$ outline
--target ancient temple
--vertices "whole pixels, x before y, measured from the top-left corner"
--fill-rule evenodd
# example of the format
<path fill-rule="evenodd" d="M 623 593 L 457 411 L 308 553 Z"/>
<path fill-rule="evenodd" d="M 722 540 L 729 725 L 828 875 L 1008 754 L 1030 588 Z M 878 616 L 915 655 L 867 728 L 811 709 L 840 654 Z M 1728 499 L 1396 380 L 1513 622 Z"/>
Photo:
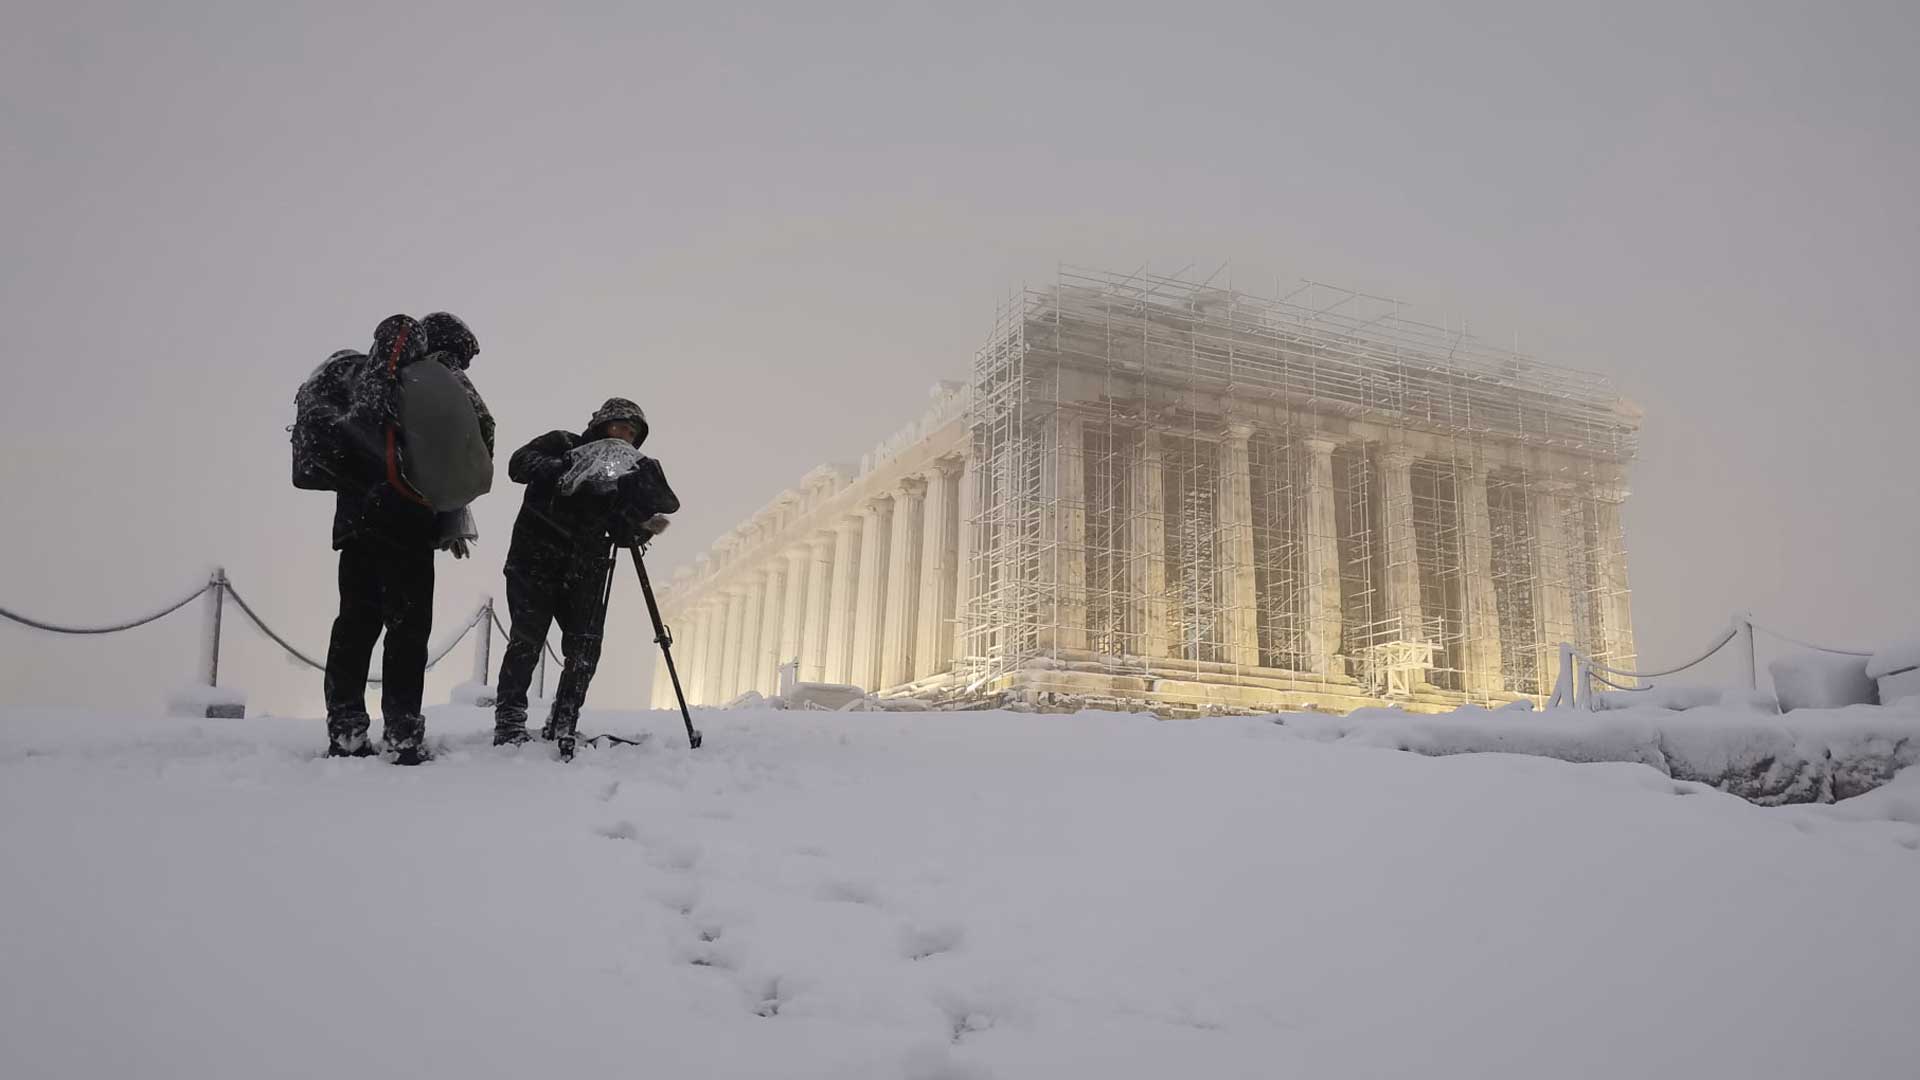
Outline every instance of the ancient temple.
<path fill-rule="evenodd" d="M 1563 641 L 1607 665 L 1631 669 L 1634 653 L 1621 508 L 1640 415 L 1599 376 L 1556 367 L 1405 316 L 1397 303 L 1312 284 L 1270 299 L 1180 279 L 1063 270 L 1055 284 L 1011 297 L 965 381 L 941 385 L 926 413 L 850 467 L 819 466 L 717 542 L 663 594 L 690 700 L 709 705 L 779 691 L 783 664 L 794 678 L 956 706 L 1089 704 L 1176 713 L 1314 708 L 1335 711 L 1391 701 L 1419 710 L 1540 697 L 1554 684 Z M 672 702 L 663 672 L 656 672 L 655 705 Z"/>

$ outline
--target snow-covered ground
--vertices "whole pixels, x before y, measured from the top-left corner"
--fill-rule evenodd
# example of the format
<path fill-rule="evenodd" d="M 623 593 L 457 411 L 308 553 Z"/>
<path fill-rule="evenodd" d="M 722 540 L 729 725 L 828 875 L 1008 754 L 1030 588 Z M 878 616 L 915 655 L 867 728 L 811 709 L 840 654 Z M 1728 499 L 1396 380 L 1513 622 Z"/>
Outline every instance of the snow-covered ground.
<path fill-rule="evenodd" d="M 690 755 L 670 714 L 588 714 L 585 729 L 658 732 L 645 748 L 591 751 L 564 767 L 538 747 L 499 752 L 484 745 L 482 711 L 450 706 L 429 718 L 441 756 L 422 769 L 320 759 L 317 720 L 198 721 L 0 710 L 0 1076 L 13 1077 L 1415 1077 L 1911 1077 L 1920 1073 L 1913 1017 L 1920 976 L 1920 769 L 1854 801 L 1767 809 L 1634 763 L 1579 764 L 1502 753 L 1423 757 L 1248 718 L 1166 723 L 1118 715 L 704 713 L 707 747 Z"/>

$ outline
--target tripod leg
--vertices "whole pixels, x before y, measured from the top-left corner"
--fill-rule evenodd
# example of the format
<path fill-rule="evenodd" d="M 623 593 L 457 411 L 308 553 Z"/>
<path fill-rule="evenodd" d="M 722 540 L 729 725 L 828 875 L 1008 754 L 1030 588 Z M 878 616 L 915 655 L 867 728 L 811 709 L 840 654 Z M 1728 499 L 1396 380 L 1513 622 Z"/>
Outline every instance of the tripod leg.
<path fill-rule="evenodd" d="M 601 587 L 598 591 L 597 605 L 590 613 L 587 626 L 583 629 L 581 649 L 588 650 L 587 656 L 568 656 L 571 672 L 563 672 L 562 689 L 573 687 L 583 700 L 556 701 L 547 725 L 556 743 L 561 761 L 571 760 L 575 751 L 580 706 L 584 704 L 585 687 L 581 682 L 591 672 L 586 657 L 597 657 L 603 648 L 606 625 L 617 564 L 618 547 L 610 545 L 605 562 Z"/>
<path fill-rule="evenodd" d="M 628 548 L 631 553 L 655 633 L 655 640 L 661 649 L 683 720 L 691 749 L 701 747 L 703 736 L 692 724 L 690 714 L 671 652 L 672 638 L 663 621 L 645 568 L 640 545 L 636 544 Z"/>

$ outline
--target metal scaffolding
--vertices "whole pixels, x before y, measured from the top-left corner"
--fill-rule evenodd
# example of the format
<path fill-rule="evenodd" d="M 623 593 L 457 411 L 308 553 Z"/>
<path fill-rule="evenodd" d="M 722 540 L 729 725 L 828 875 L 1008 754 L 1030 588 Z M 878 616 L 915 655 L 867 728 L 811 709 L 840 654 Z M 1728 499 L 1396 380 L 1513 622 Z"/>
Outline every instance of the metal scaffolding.
<path fill-rule="evenodd" d="M 1563 639 L 1615 666 L 1632 666 L 1632 634 L 1619 506 L 1639 418 L 1601 376 L 1560 368 L 1406 316 L 1400 303 L 1315 283 L 1266 299 L 1182 278 L 1063 269 L 1052 286 L 1010 296 L 973 365 L 969 413 L 973 462 L 957 643 L 959 686 L 988 693 L 1019 679 L 1089 696 L 1068 674 L 1100 675 L 1110 696 L 1137 705 L 1175 683 L 1257 687 L 1311 704 L 1400 697 L 1496 701 L 1545 692 Z"/>

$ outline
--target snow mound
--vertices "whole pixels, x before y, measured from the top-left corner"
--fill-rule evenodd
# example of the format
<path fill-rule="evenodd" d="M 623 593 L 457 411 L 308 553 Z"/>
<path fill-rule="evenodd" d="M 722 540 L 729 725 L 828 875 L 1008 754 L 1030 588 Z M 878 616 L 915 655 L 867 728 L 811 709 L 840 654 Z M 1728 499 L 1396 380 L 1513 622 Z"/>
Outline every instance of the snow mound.
<path fill-rule="evenodd" d="M 1836 801 L 1869 792 L 1920 760 L 1920 699 L 1909 708 L 1858 706 L 1834 710 L 1801 709 L 1782 716 L 1742 707 L 1695 707 L 1684 710 L 1626 709 L 1596 713 L 1570 709 L 1533 713 L 1465 707 L 1450 713 L 1422 715 L 1387 709 L 1358 710 L 1346 716 L 1283 713 L 1271 719 L 1289 730 L 1316 740 L 1411 751 L 1431 756 L 1483 753 L 1523 754 L 1576 763 L 1616 762 L 1646 765 L 1674 779 L 1695 782 L 1765 805 Z"/>
<path fill-rule="evenodd" d="M 1809 708 L 1832 709 L 1858 704 L 1879 704 L 1875 681 L 1867 673 L 1866 658 L 1811 652 L 1800 652 L 1773 660 L 1768 665 L 1781 711 L 1787 712 Z"/>

